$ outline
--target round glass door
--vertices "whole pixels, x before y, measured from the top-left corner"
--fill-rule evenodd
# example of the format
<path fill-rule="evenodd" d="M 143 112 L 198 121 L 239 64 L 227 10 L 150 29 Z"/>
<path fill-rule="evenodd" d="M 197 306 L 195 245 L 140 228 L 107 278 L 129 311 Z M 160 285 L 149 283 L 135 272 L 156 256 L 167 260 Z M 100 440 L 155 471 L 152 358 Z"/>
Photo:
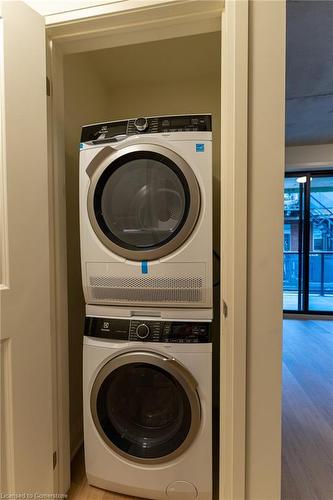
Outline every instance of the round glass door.
<path fill-rule="evenodd" d="M 150 260 L 166 255 L 181 245 L 192 231 L 198 216 L 200 205 L 199 189 L 194 174 L 181 158 L 175 157 L 170 150 L 169 156 L 158 151 L 141 150 L 126 152 L 113 160 L 101 171 L 96 173 L 95 183 L 92 181 L 90 197 L 88 201 L 88 211 L 94 230 L 105 245 L 120 255 L 135 260 Z"/>
<path fill-rule="evenodd" d="M 91 402 L 91 408 L 94 422 L 99 433 L 105 442 L 118 453 L 132 460 L 142 462 L 158 462 L 165 461 L 181 453 L 190 443 L 194 437 L 194 431 L 200 420 L 200 407 L 195 388 L 190 389 L 182 377 L 177 377 L 176 372 L 164 369 L 161 365 L 161 356 L 150 354 L 152 362 L 146 362 L 147 352 L 141 356 L 137 353 L 132 361 L 133 354 L 128 361 L 126 354 L 122 356 L 121 365 L 116 357 L 116 367 L 112 361 L 104 369 L 103 374 L 96 379 L 92 393 Z"/>

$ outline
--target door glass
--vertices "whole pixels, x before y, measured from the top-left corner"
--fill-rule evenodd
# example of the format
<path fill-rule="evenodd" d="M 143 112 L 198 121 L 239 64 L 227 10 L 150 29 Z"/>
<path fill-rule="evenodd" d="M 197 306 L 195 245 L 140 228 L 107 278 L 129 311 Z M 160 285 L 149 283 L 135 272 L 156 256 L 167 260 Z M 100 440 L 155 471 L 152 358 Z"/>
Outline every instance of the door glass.
<path fill-rule="evenodd" d="M 301 310 L 303 302 L 303 284 L 302 280 L 303 254 L 303 217 L 304 195 L 304 185 L 305 177 L 298 177 L 286 177 L 285 181 L 284 198 L 284 256 L 283 279 L 283 306 L 284 310 Z"/>
<path fill-rule="evenodd" d="M 309 310 L 316 311 L 333 311 L 333 176 L 314 176 L 311 178 L 310 197 L 310 233 L 309 256 Z"/>
<path fill-rule="evenodd" d="M 172 168 L 166 162 L 156 158 L 138 158 L 139 153 L 134 157 L 115 169 L 106 170 L 98 183 L 95 191 L 94 204 L 96 218 L 102 230 L 108 237 L 122 247 L 132 249 L 145 249 L 159 247 L 174 237 L 181 228 L 186 220 L 188 209 L 188 189 L 186 181 L 182 173 L 176 166 Z"/>
<path fill-rule="evenodd" d="M 97 414 L 102 430 L 107 437 L 117 448 L 134 457 L 151 459 L 163 457 L 177 450 L 187 437 L 191 424 L 191 407 L 187 395 L 183 388 L 175 378 L 167 372 L 153 365 L 145 363 L 133 363 L 122 366 L 114 371 L 105 379 L 100 388 L 97 398 Z"/>

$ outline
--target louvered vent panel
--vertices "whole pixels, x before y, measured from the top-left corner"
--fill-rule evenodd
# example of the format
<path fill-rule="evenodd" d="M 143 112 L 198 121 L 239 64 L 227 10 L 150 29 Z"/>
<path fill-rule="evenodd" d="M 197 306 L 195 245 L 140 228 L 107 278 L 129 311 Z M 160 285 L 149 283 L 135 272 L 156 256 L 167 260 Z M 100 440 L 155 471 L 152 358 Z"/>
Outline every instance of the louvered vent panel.
<path fill-rule="evenodd" d="M 167 277 L 147 276 L 143 277 L 131 276 L 96 276 L 90 278 L 90 285 L 92 289 L 92 295 L 94 299 L 105 300 L 137 302 L 162 302 L 193 303 L 202 301 L 203 285 L 203 279 L 197 276 L 191 277 Z"/>

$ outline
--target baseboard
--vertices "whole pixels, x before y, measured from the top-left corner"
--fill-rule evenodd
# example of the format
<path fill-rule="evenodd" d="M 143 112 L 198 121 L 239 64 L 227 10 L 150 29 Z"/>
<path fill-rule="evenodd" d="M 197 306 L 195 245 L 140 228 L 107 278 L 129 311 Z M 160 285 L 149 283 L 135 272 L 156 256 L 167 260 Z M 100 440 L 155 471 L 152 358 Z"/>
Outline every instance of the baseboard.
<path fill-rule="evenodd" d="M 284 319 L 288 319 L 307 320 L 332 320 L 333 318 L 333 314 L 311 314 L 291 313 L 284 313 L 283 316 Z"/>

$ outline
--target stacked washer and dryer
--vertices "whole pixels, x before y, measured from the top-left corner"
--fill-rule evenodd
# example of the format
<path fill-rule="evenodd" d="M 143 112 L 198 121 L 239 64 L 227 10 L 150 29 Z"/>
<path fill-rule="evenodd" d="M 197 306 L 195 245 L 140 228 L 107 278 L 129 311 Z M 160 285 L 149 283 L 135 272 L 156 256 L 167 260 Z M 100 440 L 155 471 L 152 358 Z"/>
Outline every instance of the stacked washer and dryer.
<path fill-rule="evenodd" d="M 212 499 L 212 348 L 211 335 L 212 307 L 212 138 L 211 115 L 200 115 L 168 116 L 132 119 L 86 126 L 82 129 L 80 157 L 80 220 L 82 275 L 86 306 L 84 345 L 84 422 L 86 470 L 89 483 L 98 487 L 130 495 L 153 499 Z"/>

